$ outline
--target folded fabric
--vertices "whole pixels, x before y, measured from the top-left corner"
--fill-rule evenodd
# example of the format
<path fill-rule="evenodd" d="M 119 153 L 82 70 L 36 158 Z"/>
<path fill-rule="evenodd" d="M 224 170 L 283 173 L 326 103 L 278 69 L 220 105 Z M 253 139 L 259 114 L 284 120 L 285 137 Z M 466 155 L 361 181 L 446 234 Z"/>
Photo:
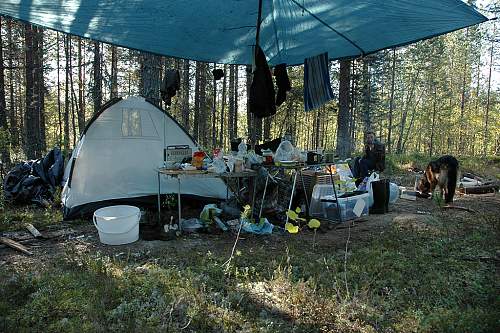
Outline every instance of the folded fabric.
<path fill-rule="evenodd" d="M 305 59 L 304 68 L 304 103 L 305 111 L 311 111 L 323 105 L 334 98 L 330 82 L 329 72 L 328 53 L 324 53 L 313 57 Z"/>
<path fill-rule="evenodd" d="M 274 69 L 274 75 L 276 79 L 276 83 L 278 89 L 276 97 L 276 106 L 280 106 L 286 99 L 286 92 L 291 90 L 291 85 L 286 69 L 286 64 L 278 64 Z"/>

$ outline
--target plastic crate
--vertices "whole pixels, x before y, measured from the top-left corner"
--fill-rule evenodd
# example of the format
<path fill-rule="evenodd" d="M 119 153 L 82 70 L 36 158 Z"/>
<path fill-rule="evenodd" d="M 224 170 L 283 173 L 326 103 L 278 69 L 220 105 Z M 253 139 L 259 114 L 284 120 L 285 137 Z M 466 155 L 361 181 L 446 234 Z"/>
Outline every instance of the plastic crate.
<path fill-rule="evenodd" d="M 336 202 L 323 202 L 327 205 L 324 205 L 324 218 L 332 220 L 339 220 L 338 207 L 340 205 L 340 211 L 343 222 L 355 219 L 369 214 L 369 193 L 363 193 L 354 196 L 350 196 L 345 198 L 337 198 L 338 206 Z M 364 201 L 364 206 L 361 215 L 357 216 L 353 211 L 354 208 L 359 199 Z M 332 196 L 328 196 L 322 200 L 335 200 Z"/>
<path fill-rule="evenodd" d="M 337 204 L 331 201 L 335 201 L 332 185 L 327 184 L 323 185 L 318 184 L 314 186 L 314 189 L 311 198 L 310 211 L 310 215 L 314 217 L 331 219 L 332 220 L 339 220 L 337 209 Z M 365 216 L 368 215 L 369 209 L 369 193 L 362 193 L 357 195 L 346 197 L 341 197 L 347 194 L 337 193 L 342 215 L 342 221 L 352 220 L 353 219 L 358 218 L 353 211 L 354 207 L 359 199 L 364 200 L 365 204 L 361 216 Z"/>

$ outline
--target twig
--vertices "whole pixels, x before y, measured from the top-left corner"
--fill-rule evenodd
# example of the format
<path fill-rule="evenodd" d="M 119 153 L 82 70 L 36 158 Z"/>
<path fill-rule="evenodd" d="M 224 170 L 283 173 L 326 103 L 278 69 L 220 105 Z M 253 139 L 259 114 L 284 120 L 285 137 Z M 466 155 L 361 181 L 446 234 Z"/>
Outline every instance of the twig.
<path fill-rule="evenodd" d="M 347 262 L 348 246 L 350 238 L 351 232 L 350 233 L 351 227 L 350 229 L 351 224 L 352 223 L 348 222 L 348 237 L 346 243 L 345 253 L 344 260 L 344 276 L 346 291 L 348 298 L 349 296 L 349 292 L 347 278 Z"/>
<path fill-rule="evenodd" d="M 239 237 L 242 228 L 243 222 L 244 221 L 240 221 L 240 224 L 235 242 L 232 249 L 231 254 L 227 261 L 222 264 L 222 266 L 226 266 L 227 264 L 226 270 L 226 272 L 229 267 L 229 265 L 234 255 L 234 253 Z"/>
<path fill-rule="evenodd" d="M 465 207 L 451 205 L 447 205 L 442 207 L 444 209 L 455 209 L 462 210 L 473 213 L 477 213 L 478 212 L 474 210 L 469 208 Z"/>
<path fill-rule="evenodd" d="M 190 317 L 188 322 L 185 326 L 180 328 L 182 330 L 186 329 L 190 324 L 192 320 L 192 317 L 191 319 Z"/>

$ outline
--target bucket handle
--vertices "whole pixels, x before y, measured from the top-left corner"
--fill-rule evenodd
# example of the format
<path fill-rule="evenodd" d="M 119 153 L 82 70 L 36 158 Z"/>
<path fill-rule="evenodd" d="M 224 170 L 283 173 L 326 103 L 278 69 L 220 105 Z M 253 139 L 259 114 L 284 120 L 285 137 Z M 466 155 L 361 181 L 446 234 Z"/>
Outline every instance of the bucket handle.
<path fill-rule="evenodd" d="M 123 232 L 114 232 L 104 231 L 100 229 L 99 228 L 96 221 L 96 217 L 97 216 L 93 215 L 93 221 L 94 225 L 99 232 L 109 234 L 122 234 L 127 233 L 132 230 L 135 226 L 135 224 L 127 230 Z M 137 214 L 138 218 L 139 220 L 141 216 L 140 210 Z"/>

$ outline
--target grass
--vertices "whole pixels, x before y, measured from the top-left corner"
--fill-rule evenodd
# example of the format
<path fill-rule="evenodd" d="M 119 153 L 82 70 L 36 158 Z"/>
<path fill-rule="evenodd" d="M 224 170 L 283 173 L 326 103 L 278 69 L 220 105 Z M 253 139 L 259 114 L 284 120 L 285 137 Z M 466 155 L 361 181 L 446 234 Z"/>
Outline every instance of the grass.
<path fill-rule="evenodd" d="M 298 238 L 287 238 L 285 251 L 272 253 L 262 246 L 241 249 L 227 273 L 222 266 L 226 253 L 213 253 L 209 250 L 164 252 L 159 251 L 137 259 L 130 255 L 119 258 L 98 253 L 80 254 L 76 248 L 68 248 L 66 254 L 53 262 L 48 262 L 41 271 L 16 272 L 0 270 L 0 288 L 5 296 L 0 299 L 0 331 L 98 332 L 103 331 L 131 332 L 142 331 L 178 332 L 183 328 L 188 332 L 409 332 L 495 332 L 500 326 L 499 280 L 494 263 L 479 257 L 494 257 L 498 247 L 498 219 L 484 215 L 481 219 L 454 221 L 441 217 L 421 221 L 425 228 L 412 228 L 410 224 L 394 224 L 390 230 L 367 242 L 351 244 L 345 272 L 342 247 L 335 251 L 323 243 L 313 252 Z"/>
<path fill-rule="evenodd" d="M 131 250 L 121 255 L 82 247 L 78 242 L 67 242 L 64 252 L 44 260 L 38 259 L 38 264 L 0 266 L 0 332 L 306 332 L 497 332 L 500 328 L 500 280 L 498 274 L 500 222 L 496 208 L 473 215 L 465 214 L 453 217 L 439 213 L 413 220 L 396 221 L 381 231 L 371 231 L 367 237 L 351 241 L 345 254 L 345 242 L 335 243 L 321 241 L 312 249 L 312 235 L 257 237 L 248 236 L 239 242 L 236 255 L 227 270 L 224 265 L 233 243 L 201 235 L 203 241 L 190 246 L 182 246 L 183 240 L 167 248 L 160 246 Z M 41 227 L 62 221 L 60 212 L 30 208 L 18 209 L 3 206 L 0 231 L 20 229 L 26 221 Z M 404 174 L 405 166 L 412 161 L 424 167 L 428 160 L 424 159 L 389 156 L 388 169 L 395 174 Z M 462 159 L 464 168 L 478 168 L 476 159 Z M 498 168 L 499 159 L 485 162 Z"/>

